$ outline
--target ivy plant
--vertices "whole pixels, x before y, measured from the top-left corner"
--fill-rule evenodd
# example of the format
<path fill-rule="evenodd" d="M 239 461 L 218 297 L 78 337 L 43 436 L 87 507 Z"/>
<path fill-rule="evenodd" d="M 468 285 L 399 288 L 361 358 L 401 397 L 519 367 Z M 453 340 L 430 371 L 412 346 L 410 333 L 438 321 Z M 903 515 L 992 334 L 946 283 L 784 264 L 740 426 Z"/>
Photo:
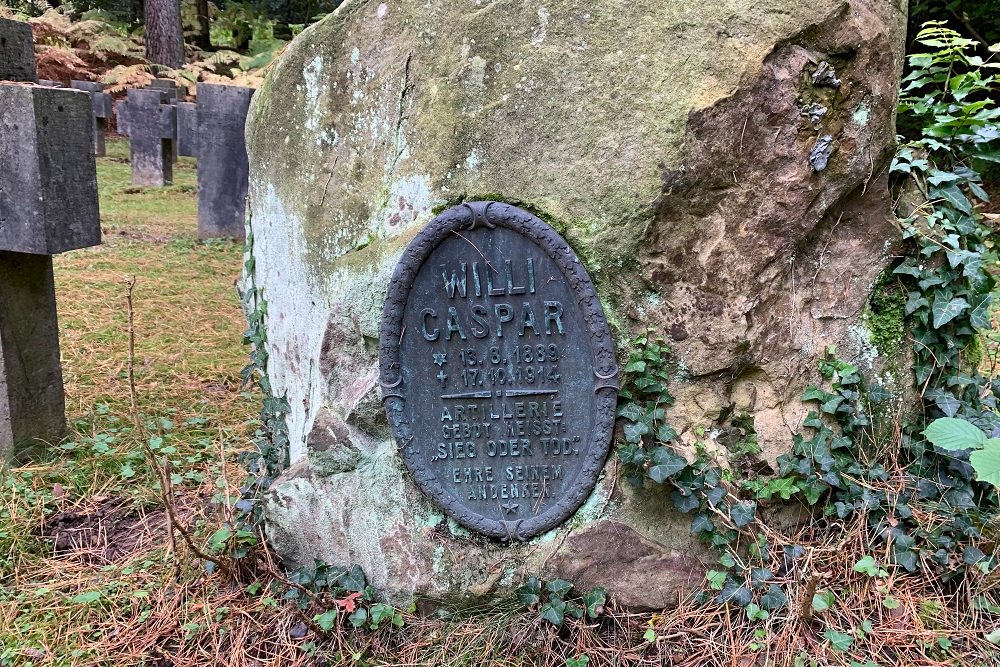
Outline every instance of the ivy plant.
<path fill-rule="evenodd" d="M 560 578 L 543 582 L 537 577 L 530 577 L 516 592 L 517 601 L 527 609 L 537 609 L 541 619 L 557 627 L 562 627 L 566 617 L 595 619 L 603 614 L 607 598 L 605 589 L 596 587 L 581 595 L 575 594 L 573 584 Z"/>

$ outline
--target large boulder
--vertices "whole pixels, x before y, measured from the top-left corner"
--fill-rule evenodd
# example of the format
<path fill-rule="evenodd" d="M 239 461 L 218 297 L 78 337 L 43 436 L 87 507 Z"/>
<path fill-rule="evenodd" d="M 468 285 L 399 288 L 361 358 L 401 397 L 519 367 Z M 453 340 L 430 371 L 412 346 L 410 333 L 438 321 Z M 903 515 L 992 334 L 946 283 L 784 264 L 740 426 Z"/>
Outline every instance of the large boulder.
<path fill-rule="evenodd" d="M 567 238 L 593 278 L 623 355 L 632 335 L 651 327 L 668 340 L 678 361 L 677 402 L 668 415 L 683 439 L 710 438 L 734 415 L 748 413 L 770 457 L 786 449 L 805 412 L 798 398 L 828 345 L 869 365 L 876 356 L 862 316 L 870 290 L 884 266 L 893 232 L 885 178 L 894 139 L 894 113 L 905 23 L 905 3 L 880 0 L 777 0 L 545 2 L 350 2 L 297 37 L 255 96 L 248 121 L 252 271 L 243 279 L 266 299 L 267 372 L 275 394 L 287 397 L 291 466 L 272 488 L 267 507 L 269 536 L 288 564 L 357 563 L 391 600 L 422 596 L 454 602 L 516 584 L 527 573 L 561 576 L 584 586 L 603 585 L 626 604 L 646 608 L 667 605 L 690 579 L 702 577 L 705 557 L 663 490 L 629 487 L 611 460 L 591 497 L 566 524 L 527 543 L 507 544 L 468 534 L 417 491 L 396 450 L 378 395 L 377 342 L 386 287 L 402 250 L 439 207 L 470 198 L 514 202 L 544 217 Z"/>

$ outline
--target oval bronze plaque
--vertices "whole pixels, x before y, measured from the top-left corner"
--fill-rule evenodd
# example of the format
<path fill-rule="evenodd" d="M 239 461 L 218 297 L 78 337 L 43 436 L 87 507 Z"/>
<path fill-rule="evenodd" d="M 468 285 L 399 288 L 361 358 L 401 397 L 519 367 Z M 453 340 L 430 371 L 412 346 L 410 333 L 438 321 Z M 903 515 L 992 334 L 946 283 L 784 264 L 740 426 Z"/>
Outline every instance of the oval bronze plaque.
<path fill-rule="evenodd" d="M 605 463 L 614 427 L 617 391 L 617 368 L 612 341 L 603 310 L 588 275 L 567 243 L 546 223 L 520 208 L 500 202 L 471 202 L 444 211 L 412 240 L 398 263 L 385 302 L 379 346 L 382 397 L 401 455 L 419 487 L 460 523 L 476 532 L 503 539 L 525 539 L 541 534 L 566 520 L 589 496 Z"/>

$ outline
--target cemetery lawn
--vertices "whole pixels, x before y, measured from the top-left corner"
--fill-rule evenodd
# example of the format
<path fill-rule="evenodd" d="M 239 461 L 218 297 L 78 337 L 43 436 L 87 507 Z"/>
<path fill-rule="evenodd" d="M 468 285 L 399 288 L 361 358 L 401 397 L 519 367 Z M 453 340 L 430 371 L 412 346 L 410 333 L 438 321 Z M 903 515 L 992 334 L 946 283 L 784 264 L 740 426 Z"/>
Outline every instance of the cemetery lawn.
<path fill-rule="evenodd" d="M 258 406 L 254 396 L 240 388 L 240 371 L 247 361 L 242 339 L 245 322 L 233 284 L 241 269 L 242 245 L 229 242 L 197 242 L 195 162 L 183 157 L 175 167 L 175 184 L 163 189 L 131 187 L 127 141 L 108 141 L 108 156 L 97 160 L 104 245 L 55 257 L 55 273 L 69 434 L 63 442 L 50 444 L 30 463 L 3 473 L 0 507 L 0 664 L 83 664 L 113 657 L 112 664 L 138 664 L 151 657 L 140 644 L 162 642 L 164 632 L 182 637 L 198 632 L 215 611 L 204 608 L 196 564 L 180 546 L 181 558 L 172 557 L 156 476 L 141 452 L 130 408 L 128 373 L 128 322 L 124 278 L 134 276 L 135 374 L 139 413 L 157 454 L 169 460 L 177 515 L 195 531 L 196 541 L 219 522 L 219 489 L 227 478 L 237 485 L 242 477 L 236 454 L 250 447 Z"/>

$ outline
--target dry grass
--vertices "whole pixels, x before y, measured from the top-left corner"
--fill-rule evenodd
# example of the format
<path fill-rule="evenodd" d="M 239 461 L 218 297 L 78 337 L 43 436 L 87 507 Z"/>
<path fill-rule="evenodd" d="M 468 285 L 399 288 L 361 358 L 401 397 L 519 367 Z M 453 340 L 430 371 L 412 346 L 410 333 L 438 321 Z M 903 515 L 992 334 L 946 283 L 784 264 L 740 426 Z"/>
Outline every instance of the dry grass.
<path fill-rule="evenodd" d="M 509 602 L 444 618 L 407 615 L 404 629 L 354 630 L 342 616 L 331 631 L 324 634 L 311 619 L 317 606 L 304 614 L 283 598 L 283 575 L 263 549 L 237 570 L 209 575 L 183 542 L 168 539 L 167 518 L 129 416 L 124 277 L 136 275 L 137 380 L 145 430 L 161 440 L 159 453 L 172 462 L 174 511 L 202 546 L 226 514 L 225 484 L 237 485 L 243 476 L 235 454 L 250 447 L 258 403 L 237 385 L 246 354 L 240 342 L 244 323 L 232 284 L 241 265 L 241 249 L 229 243 L 200 244 L 195 241 L 194 171 L 186 159 L 176 166 L 176 185 L 163 189 L 133 189 L 129 184 L 124 142 L 112 142 L 109 157 L 99 161 L 105 245 L 58 257 L 56 273 L 71 435 L 38 460 L 4 474 L 0 488 L 0 665 L 222 665 L 229 667 L 276 665 L 533 665 L 564 667 L 569 659 L 586 656 L 590 666 L 781 667 L 900 665 L 998 666 L 1000 658 L 984 636 L 998 627 L 998 616 L 981 608 L 1000 601 L 996 575 L 978 575 L 945 585 L 938 577 L 888 569 L 885 577 L 857 573 L 853 566 L 865 554 L 884 561 L 885 553 L 869 553 L 863 516 L 845 523 L 813 521 L 786 534 L 768 533 L 772 554 L 787 546 L 802 546 L 801 557 L 771 564 L 791 603 L 763 620 L 750 620 L 743 609 L 681 600 L 676 609 L 638 615 L 613 606 L 596 622 L 569 621 L 560 631 Z M 828 611 L 813 611 L 812 596 L 827 590 L 837 601 Z M 835 651 L 825 633 L 832 629 L 852 639 L 849 651 Z M 941 518 L 927 511 L 918 518 L 930 526 Z"/>

